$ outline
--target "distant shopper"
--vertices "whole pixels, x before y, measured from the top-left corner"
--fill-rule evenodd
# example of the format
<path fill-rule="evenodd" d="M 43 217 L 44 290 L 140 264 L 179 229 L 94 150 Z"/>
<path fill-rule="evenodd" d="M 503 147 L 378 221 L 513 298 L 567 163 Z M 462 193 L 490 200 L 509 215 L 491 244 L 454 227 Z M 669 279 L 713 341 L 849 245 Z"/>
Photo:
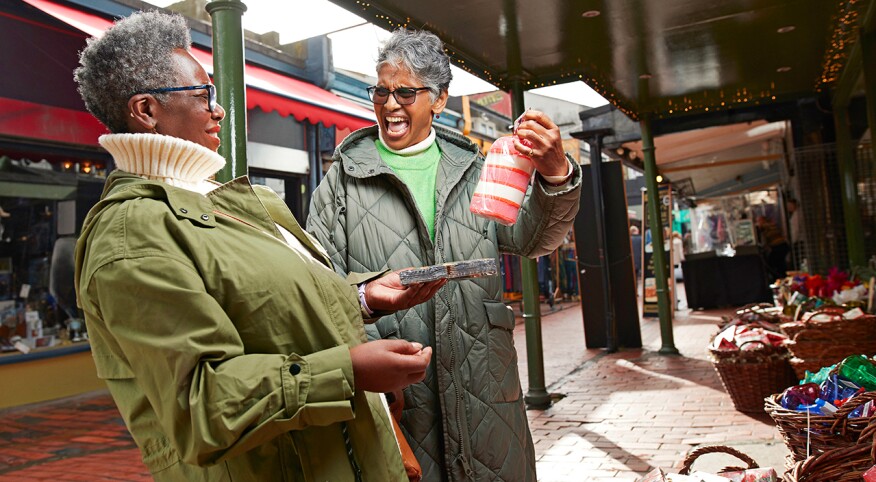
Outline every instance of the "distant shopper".
<path fill-rule="evenodd" d="M 503 226 L 471 214 L 469 205 L 484 162 L 478 146 L 460 134 L 432 124 L 445 107 L 451 76 L 449 59 L 439 38 L 432 33 L 397 29 L 378 54 L 376 85 L 368 88 L 378 123 L 350 134 L 336 150 L 333 165 L 313 195 L 307 228 L 328 247 L 338 271 L 392 269 L 479 258 L 497 258 L 503 252 L 534 258 L 550 253 L 561 244 L 577 213 L 581 188 L 580 168 L 564 154 L 559 128 L 543 113 L 531 110 L 522 116 L 517 134 L 533 144 L 527 147 L 515 140 L 517 150 L 531 158 L 538 173 L 527 193 L 515 226 Z M 387 339 L 402 338 L 434 347 L 436 363 L 431 364 L 424 381 L 404 390 L 402 427 L 423 468 L 423 481 L 535 481 L 534 448 L 527 422 L 513 341 L 514 315 L 503 302 L 502 280 L 496 276 L 448 283 L 431 302 L 377 321 L 368 336 Z"/>
<path fill-rule="evenodd" d="M 793 261 L 795 265 L 798 270 L 805 256 L 805 247 L 802 235 L 802 228 L 801 213 L 799 210 L 798 200 L 791 198 L 786 203 L 786 211 L 788 216 L 789 234 L 793 255 Z"/>
<path fill-rule="evenodd" d="M 101 38 L 90 38 L 74 75 L 87 108 L 114 133 L 99 138 L 119 168 L 107 180 L 101 200 L 89 213 L 76 248 L 76 285 L 79 303 L 85 315 L 97 375 L 105 382 L 155 481 L 407 481 L 395 436 L 379 392 L 396 390 L 423 379 L 432 352 L 420 344 L 395 339 L 366 343 L 357 289 L 334 272 L 323 248 L 302 230 L 280 197 L 241 178 L 221 185 L 208 179 L 225 164 L 218 153 L 220 123 L 225 116 L 207 72 L 190 53 L 189 30 L 183 17 L 152 12 L 134 14 L 110 27 Z M 373 280 L 361 299 L 375 310 L 404 310 L 433 296 L 441 282 L 405 289 L 396 272 Z"/>
<path fill-rule="evenodd" d="M 768 266 L 772 279 L 785 278 L 787 271 L 786 257 L 790 251 L 790 247 L 787 241 L 778 228 L 775 223 L 765 216 L 761 215 L 756 218 L 757 227 L 762 248 L 765 250 L 767 267 Z"/>
<path fill-rule="evenodd" d="M 631 243 L 631 247 L 634 265 L 634 270 L 637 284 L 641 274 L 642 254 L 642 238 L 638 226 L 630 226 Z"/>

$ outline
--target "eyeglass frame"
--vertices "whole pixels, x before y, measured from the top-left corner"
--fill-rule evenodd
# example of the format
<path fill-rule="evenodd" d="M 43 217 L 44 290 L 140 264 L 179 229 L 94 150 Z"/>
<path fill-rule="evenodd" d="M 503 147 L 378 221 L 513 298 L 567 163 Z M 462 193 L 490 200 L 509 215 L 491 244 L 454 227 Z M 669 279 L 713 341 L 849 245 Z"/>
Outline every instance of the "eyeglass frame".
<path fill-rule="evenodd" d="M 410 105 L 415 103 L 417 99 L 417 94 L 421 91 L 427 90 L 431 91 L 432 89 L 428 87 L 403 87 L 393 90 L 386 89 L 385 87 L 374 86 L 370 86 L 366 88 L 370 100 L 377 105 L 385 105 L 388 101 L 391 94 L 399 105 Z M 377 90 L 378 89 L 382 89 L 387 91 L 386 98 L 383 102 L 378 102 L 374 100 L 374 96 Z M 402 98 L 400 99 L 396 93 L 403 90 L 408 91 L 412 91 L 415 93 L 410 97 L 411 101 L 407 103 L 407 99 Z"/>
<path fill-rule="evenodd" d="M 173 87 L 169 87 L 153 89 L 137 92 L 131 95 L 144 94 L 156 94 L 179 91 L 184 91 L 206 89 L 208 92 L 208 108 L 211 113 L 215 111 L 218 105 L 217 101 L 215 84 L 202 84 L 200 85 Z"/>

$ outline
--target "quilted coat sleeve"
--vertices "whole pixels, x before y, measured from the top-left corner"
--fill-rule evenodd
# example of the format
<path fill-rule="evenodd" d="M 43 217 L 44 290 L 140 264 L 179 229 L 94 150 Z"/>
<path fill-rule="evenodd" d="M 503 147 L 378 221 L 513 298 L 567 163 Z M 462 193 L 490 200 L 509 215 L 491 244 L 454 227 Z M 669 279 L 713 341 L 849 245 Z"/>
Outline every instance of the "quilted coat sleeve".
<path fill-rule="evenodd" d="M 347 277 L 347 236 L 341 227 L 345 221 L 346 202 L 341 196 L 344 196 L 342 181 L 343 174 L 340 170 L 341 162 L 335 162 L 312 195 L 306 226 L 306 230 L 317 239 L 322 246 L 326 249 L 333 263 L 336 272 L 342 276 Z"/>
<path fill-rule="evenodd" d="M 497 233 L 500 251 L 532 258 L 548 254 L 557 248 L 571 228 L 579 208 L 579 201 L 581 193 L 581 170 L 579 165 L 570 158 L 574 171 L 566 189 L 555 193 L 549 193 L 545 188 L 540 177 L 537 176 L 525 198 L 516 224 L 509 226 L 498 225 Z"/>
<path fill-rule="evenodd" d="M 351 420 L 354 416 L 352 401 L 354 386 L 349 348 L 343 345 L 307 354 L 268 354 L 246 353 L 238 331 L 217 301 L 207 293 L 199 273 L 188 263 L 175 257 L 161 256 L 144 256 L 116 260 L 99 267 L 85 283 L 86 296 L 81 296 L 89 325 L 98 375 L 107 380 L 131 381 L 148 401 L 171 443 L 187 463 L 202 465 L 217 463 L 250 450 L 285 432 Z"/>

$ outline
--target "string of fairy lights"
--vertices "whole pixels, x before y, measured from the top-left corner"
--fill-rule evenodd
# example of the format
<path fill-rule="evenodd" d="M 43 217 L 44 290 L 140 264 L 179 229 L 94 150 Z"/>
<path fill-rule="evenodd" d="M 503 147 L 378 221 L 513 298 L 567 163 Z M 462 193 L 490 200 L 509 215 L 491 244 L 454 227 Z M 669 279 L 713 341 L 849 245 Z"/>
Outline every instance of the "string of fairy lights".
<path fill-rule="evenodd" d="M 829 43 L 822 66 L 822 73 L 816 84 L 816 90 L 820 91 L 838 81 L 850 53 L 852 45 L 855 43 L 860 25 L 859 18 L 862 10 L 866 2 L 859 0 L 848 0 L 843 2 Z"/>
<path fill-rule="evenodd" d="M 707 90 L 697 93 L 661 99 L 662 104 L 650 113 L 656 119 L 686 114 L 705 113 L 752 105 L 768 104 L 777 101 L 781 96 L 775 81 L 771 81 L 768 88 L 750 89 L 743 87 L 733 89 Z M 857 39 L 861 11 L 867 2 L 863 0 L 839 0 L 830 41 L 825 53 L 820 76 L 816 81 L 815 90 L 819 92 L 829 87 L 838 80 L 850 53 L 851 47 Z M 561 73 L 548 79 L 522 81 L 528 90 L 578 80 L 583 81 L 616 108 L 636 122 L 644 112 L 634 107 L 635 103 L 618 93 L 611 80 L 600 74 L 596 65 L 591 64 L 576 71 Z M 509 79 L 487 69 L 473 69 L 466 62 L 465 55 L 446 49 L 448 55 L 458 67 L 504 90 L 509 90 Z M 413 22 L 409 16 L 402 23 L 379 11 L 368 2 L 357 0 L 356 4 L 373 17 L 372 23 L 385 26 L 389 29 L 406 28 Z M 435 28 L 426 22 L 422 27 L 441 35 Z M 650 74 L 641 74 L 639 82 L 649 82 Z M 782 73 L 787 71 L 783 66 L 776 71 Z M 578 64 L 586 63 L 579 58 Z"/>

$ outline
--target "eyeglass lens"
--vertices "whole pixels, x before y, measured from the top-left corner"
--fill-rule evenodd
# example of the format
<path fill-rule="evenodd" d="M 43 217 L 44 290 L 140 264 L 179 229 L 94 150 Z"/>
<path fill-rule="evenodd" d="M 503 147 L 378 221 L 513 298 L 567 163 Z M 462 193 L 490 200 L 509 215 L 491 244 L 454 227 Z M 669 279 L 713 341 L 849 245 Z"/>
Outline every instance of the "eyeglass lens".
<path fill-rule="evenodd" d="M 418 91 L 423 89 L 403 87 L 391 91 L 383 87 L 371 87 L 369 90 L 372 102 L 382 105 L 386 103 L 390 94 L 394 96 L 397 103 L 401 105 L 408 105 L 413 103 L 417 96 Z"/>

